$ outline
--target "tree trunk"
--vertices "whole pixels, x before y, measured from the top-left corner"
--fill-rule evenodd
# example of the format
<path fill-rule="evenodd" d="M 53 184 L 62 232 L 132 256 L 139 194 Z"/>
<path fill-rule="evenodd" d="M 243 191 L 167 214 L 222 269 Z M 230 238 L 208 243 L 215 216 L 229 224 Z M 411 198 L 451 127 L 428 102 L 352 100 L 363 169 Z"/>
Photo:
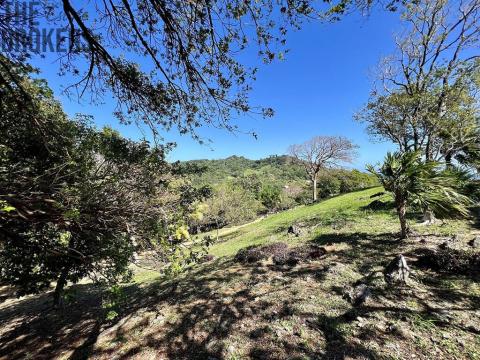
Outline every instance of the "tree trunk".
<path fill-rule="evenodd" d="M 312 179 L 313 193 L 313 202 L 316 202 L 317 200 L 317 180 L 316 176 Z"/>
<path fill-rule="evenodd" d="M 451 152 L 448 152 L 445 156 L 445 160 L 446 168 L 451 170 L 452 169 L 453 169 L 452 159 L 452 155 Z"/>
<path fill-rule="evenodd" d="M 405 201 L 403 201 L 398 205 L 397 210 L 398 214 L 401 228 L 401 238 L 403 239 L 407 237 L 408 232 L 408 228 L 406 216 L 406 205 Z"/>
<path fill-rule="evenodd" d="M 67 283 L 67 276 L 69 271 L 68 267 L 64 267 L 57 281 L 57 282 L 53 296 L 53 304 L 55 308 L 60 308 L 63 304 L 63 297 L 62 299 L 64 287 Z"/>

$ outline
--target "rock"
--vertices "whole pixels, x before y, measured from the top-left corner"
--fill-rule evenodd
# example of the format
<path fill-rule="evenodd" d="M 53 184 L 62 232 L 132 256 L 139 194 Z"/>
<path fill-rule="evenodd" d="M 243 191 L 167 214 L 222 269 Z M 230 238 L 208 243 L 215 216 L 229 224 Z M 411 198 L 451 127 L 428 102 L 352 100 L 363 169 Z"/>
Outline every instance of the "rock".
<path fill-rule="evenodd" d="M 407 284 L 409 280 L 410 270 L 409 266 L 407 264 L 405 257 L 402 255 L 398 255 L 388 264 L 384 271 L 384 277 L 386 282 L 391 285 L 398 284 Z"/>
<path fill-rule="evenodd" d="M 446 241 L 444 242 L 438 246 L 440 249 L 447 249 L 449 247 L 449 243 Z"/>
<path fill-rule="evenodd" d="M 355 306 L 359 306 L 361 305 L 370 297 L 371 293 L 371 289 L 365 284 L 361 284 L 357 286 L 348 290 L 344 293 L 344 297 L 351 303 Z"/>
<path fill-rule="evenodd" d="M 228 353 L 230 354 L 234 354 L 236 350 L 236 349 L 233 345 L 229 345 L 227 349 Z"/>
<path fill-rule="evenodd" d="M 200 260 L 200 264 L 201 263 L 209 262 L 215 260 L 215 256 L 210 254 L 208 254 L 204 255 Z"/>
<path fill-rule="evenodd" d="M 471 247 L 476 248 L 480 248 L 480 235 L 477 235 L 475 238 L 471 239 L 468 243 Z"/>
<path fill-rule="evenodd" d="M 301 230 L 298 226 L 294 225 L 291 225 L 288 229 L 287 233 L 295 235 L 297 237 L 301 235 Z"/>

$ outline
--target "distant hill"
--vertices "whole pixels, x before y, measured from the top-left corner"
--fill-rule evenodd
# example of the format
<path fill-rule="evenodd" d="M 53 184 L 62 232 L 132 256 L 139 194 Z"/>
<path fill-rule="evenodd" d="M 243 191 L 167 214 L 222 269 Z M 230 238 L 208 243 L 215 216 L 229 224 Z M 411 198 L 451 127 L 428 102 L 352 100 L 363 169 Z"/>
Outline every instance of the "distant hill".
<path fill-rule="evenodd" d="M 271 181 L 280 181 L 285 182 L 303 180 L 307 180 L 304 169 L 301 165 L 294 163 L 290 157 L 286 155 L 273 155 L 266 158 L 257 160 L 251 160 L 241 156 L 233 156 L 223 159 L 210 160 L 204 159 L 194 160 L 182 162 L 182 166 L 185 170 L 188 168 L 191 175 L 202 184 L 214 185 L 222 182 L 230 178 L 239 178 L 254 173 L 261 178 Z"/>

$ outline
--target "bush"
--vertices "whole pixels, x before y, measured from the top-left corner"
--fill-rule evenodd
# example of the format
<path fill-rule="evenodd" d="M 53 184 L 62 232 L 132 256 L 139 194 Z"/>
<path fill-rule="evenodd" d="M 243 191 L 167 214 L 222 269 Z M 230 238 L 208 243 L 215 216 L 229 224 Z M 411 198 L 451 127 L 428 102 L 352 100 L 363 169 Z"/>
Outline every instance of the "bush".
<path fill-rule="evenodd" d="M 423 254 L 419 257 L 418 264 L 425 267 L 441 272 L 467 275 L 479 270 L 480 262 L 480 253 L 470 250 L 453 249 L 448 247 L 441 247 L 435 251 L 431 250 L 425 250 Z"/>
<path fill-rule="evenodd" d="M 266 259 L 272 256 L 276 256 L 283 253 L 287 252 L 288 245 L 284 243 L 279 242 L 261 246 L 255 245 L 244 248 L 239 250 L 236 255 L 234 259 L 235 261 L 243 263 L 251 263 Z"/>
<path fill-rule="evenodd" d="M 334 172 L 329 171 L 323 173 L 318 177 L 317 182 L 318 196 L 321 198 L 326 198 L 340 193 L 341 182 Z"/>
<path fill-rule="evenodd" d="M 280 187 L 269 184 L 263 186 L 259 194 L 259 199 L 263 206 L 269 211 L 273 211 L 277 209 L 282 201 L 281 196 L 281 192 Z"/>

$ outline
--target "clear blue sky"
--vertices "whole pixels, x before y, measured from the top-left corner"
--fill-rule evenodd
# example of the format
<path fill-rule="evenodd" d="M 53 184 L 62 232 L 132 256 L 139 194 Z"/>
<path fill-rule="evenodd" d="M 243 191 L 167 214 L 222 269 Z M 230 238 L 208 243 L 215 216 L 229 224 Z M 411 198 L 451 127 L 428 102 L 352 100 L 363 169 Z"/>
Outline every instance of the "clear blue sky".
<path fill-rule="evenodd" d="M 169 156 L 169 160 L 181 160 L 205 158 L 223 158 L 232 155 L 241 155 L 255 160 L 272 154 L 284 154 L 290 144 L 302 142 L 316 135 L 342 135 L 350 138 L 360 146 L 359 155 L 353 166 L 362 170 L 366 163 L 376 163 L 382 159 L 387 150 L 393 149 L 392 144 L 371 142 L 362 125 L 353 121 L 353 114 L 361 108 L 368 98 L 373 79 L 372 72 L 382 57 L 393 52 L 393 34 L 399 30 L 399 14 L 376 12 L 368 18 L 355 14 L 346 17 L 338 23 L 328 24 L 313 22 L 305 25 L 302 30 L 290 33 L 287 45 L 290 51 L 285 60 L 261 67 L 251 95 L 252 104 L 273 107 L 276 115 L 269 119 L 243 117 L 237 122 L 244 131 L 254 131 L 259 135 L 257 140 L 249 135 L 228 133 L 224 130 L 204 128 L 199 131 L 201 135 L 214 141 L 210 146 L 200 145 L 187 136 L 180 136 L 175 131 L 162 134 L 167 141 L 174 141 L 179 145 Z M 81 103 L 61 95 L 62 85 L 69 81 L 56 75 L 57 66 L 53 62 L 54 58 L 50 56 L 41 64 L 36 63 L 62 103 L 66 112 L 72 115 L 78 112 L 93 115 L 99 127 L 107 124 L 117 129 L 126 136 L 137 139 L 141 133 L 133 126 L 120 126 L 112 114 L 114 102 L 108 98 L 102 105 L 90 105 L 87 98 Z M 253 63 L 259 59 L 248 59 Z"/>

